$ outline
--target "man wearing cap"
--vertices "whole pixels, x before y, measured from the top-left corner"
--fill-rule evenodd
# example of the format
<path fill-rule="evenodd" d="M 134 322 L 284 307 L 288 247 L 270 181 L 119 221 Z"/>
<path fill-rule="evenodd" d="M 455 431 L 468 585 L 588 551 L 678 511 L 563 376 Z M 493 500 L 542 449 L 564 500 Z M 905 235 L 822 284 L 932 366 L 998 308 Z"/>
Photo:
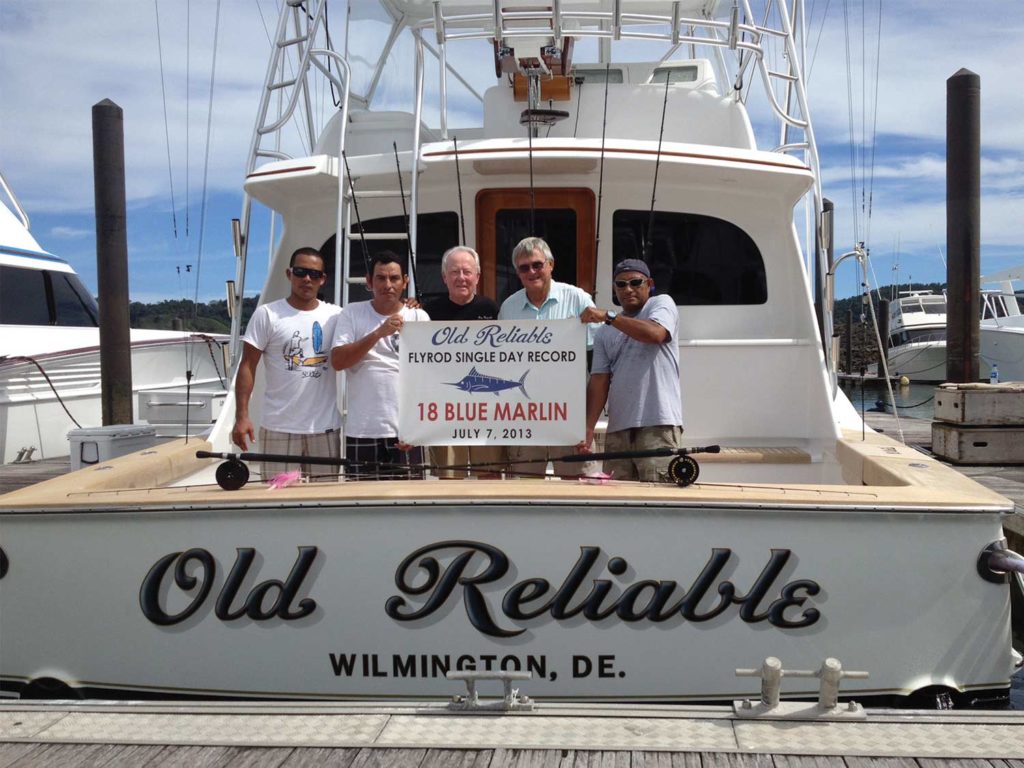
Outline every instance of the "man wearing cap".
<path fill-rule="evenodd" d="M 587 429 L 585 441 L 578 446 L 581 452 L 589 452 L 596 423 L 607 402 L 608 424 L 604 450 L 609 452 L 681 447 L 682 416 L 677 342 L 674 337 L 679 316 L 674 300 L 666 295 L 650 295 L 654 286 L 647 263 L 637 259 L 627 259 L 616 263 L 613 272 L 614 290 L 623 312 L 589 307 L 580 316 L 581 322 L 600 322 L 604 324 L 595 335 L 593 362 L 587 390 Z M 665 478 L 670 457 L 606 460 L 603 471 L 620 480 L 661 481 Z"/>
<path fill-rule="evenodd" d="M 594 306 L 592 298 L 582 288 L 553 280 L 554 258 L 548 244 L 540 237 L 526 237 L 513 248 L 512 261 L 523 287 L 504 301 L 497 317 L 502 320 L 562 320 L 582 317 L 581 313 Z M 521 445 L 509 447 L 509 458 L 512 464 L 530 461 L 537 464 L 523 464 L 521 468 L 528 473 L 544 474 L 543 460 L 552 460 L 555 476 L 572 477 L 586 472 L 588 468 L 579 463 L 553 461 L 554 458 L 572 452 L 572 446 L 553 446 Z M 593 334 L 597 326 L 591 325 L 587 332 L 587 349 L 592 348 Z"/>

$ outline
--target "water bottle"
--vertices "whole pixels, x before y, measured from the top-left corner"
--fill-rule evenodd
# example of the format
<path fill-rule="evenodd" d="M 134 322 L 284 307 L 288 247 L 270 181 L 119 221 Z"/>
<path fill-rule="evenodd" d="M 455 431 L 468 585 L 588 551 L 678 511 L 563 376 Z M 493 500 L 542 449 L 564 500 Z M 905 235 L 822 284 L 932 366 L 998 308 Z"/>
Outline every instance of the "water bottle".
<path fill-rule="evenodd" d="M 996 363 L 991 366 L 989 381 L 990 384 L 994 385 L 999 383 L 999 376 L 998 367 Z"/>

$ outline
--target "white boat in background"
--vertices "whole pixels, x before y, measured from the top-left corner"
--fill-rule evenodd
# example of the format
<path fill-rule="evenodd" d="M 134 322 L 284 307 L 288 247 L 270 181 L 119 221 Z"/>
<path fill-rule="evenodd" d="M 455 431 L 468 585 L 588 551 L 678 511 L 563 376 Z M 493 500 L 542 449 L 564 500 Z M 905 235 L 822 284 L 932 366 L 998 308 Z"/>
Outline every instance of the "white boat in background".
<path fill-rule="evenodd" d="M 906 291 L 890 304 L 888 364 L 890 375 L 894 377 L 906 376 L 915 383 L 946 382 L 946 296 L 928 291 Z M 981 277 L 981 306 L 979 360 L 979 379 L 988 381 L 995 365 L 998 381 L 1024 381 L 1024 313 L 1020 310 L 1024 288 L 1024 268 L 1016 267 Z"/>
<path fill-rule="evenodd" d="M 1 182 L 16 213 L 0 200 L 0 463 L 68 456 L 68 431 L 77 427 L 96 427 L 102 423 L 98 315 L 96 302 L 68 263 L 43 249 L 29 231 L 29 219 L 5 182 Z M 156 425 L 161 436 L 181 436 L 187 417 L 190 433 L 208 430 L 219 413 L 227 384 L 226 365 L 222 350 L 226 336 L 155 330 L 131 329 L 134 406 L 136 420 Z M 190 367 L 193 375 L 188 399 L 185 392 Z"/>
<path fill-rule="evenodd" d="M 1024 302 L 1024 266 L 1019 266 L 982 276 L 982 317 L 980 329 L 980 374 L 984 379 L 996 366 L 999 381 L 1024 381 L 1024 312 L 1021 307 Z"/>
<path fill-rule="evenodd" d="M 238 297 L 243 294 L 250 197 L 272 208 L 285 222 L 260 300 L 285 297 L 287 257 L 299 246 L 314 245 L 327 254 L 334 298 L 345 304 L 364 279 L 362 248 L 412 249 L 419 295 L 440 292 L 439 258 L 445 249 L 466 240 L 482 255 L 482 291 L 501 300 L 516 286 L 508 254 L 523 234 L 543 235 L 554 247 L 556 278 L 593 290 L 598 306 L 611 306 L 613 263 L 645 254 L 659 290 L 679 305 L 678 339 L 687 445 L 720 444 L 721 453 L 702 456 L 699 482 L 686 486 L 608 481 L 599 485 L 541 479 L 344 482 L 224 490 L 213 484 L 216 463 L 182 442 L 127 456 L 1 497 L 0 688 L 8 695 L 95 695 L 334 699 L 435 698 L 455 693 L 448 671 L 531 672 L 523 692 L 538 700 L 711 701 L 758 695 L 759 682 L 734 676 L 774 655 L 788 668 L 816 669 L 827 656 L 871 677 L 844 680 L 843 691 L 859 699 L 965 705 L 1005 700 L 1016 657 L 1011 647 L 1009 561 L 1001 526 L 1013 503 L 927 456 L 867 429 L 840 391 L 818 329 L 793 211 L 807 198 L 820 235 L 820 177 L 802 70 L 803 2 L 633 1 L 512 5 L 501 2 L 385 0 L 351 5 L 344 55 L 327 39 L 327 2 L 284 5 L 254 135 L 239 237 Z M 747 109 L 759 95 L 782 124 L 780 147 L 757 148 Z M 228 452 L 233 409 L 230 399 L 204 448 Z M 782 696 L 813 696 L 818 682 L 785 676 Z M 303 127 L 309 151 L 287 156 L 293 123 Z M 337 100 L 318 129 L 313 94 Z M 769 69 L 766 48 L 776 51 L 782 71 Z"/>
<path fill-rule="evenodd" d="M 889 333 L 887 359 L 890 376 L 897 377 L 905 376 L 915 383 L 942 382 L 946 381 L 946 295 L 924 290 L 902 292 L 889 306 Z"/>

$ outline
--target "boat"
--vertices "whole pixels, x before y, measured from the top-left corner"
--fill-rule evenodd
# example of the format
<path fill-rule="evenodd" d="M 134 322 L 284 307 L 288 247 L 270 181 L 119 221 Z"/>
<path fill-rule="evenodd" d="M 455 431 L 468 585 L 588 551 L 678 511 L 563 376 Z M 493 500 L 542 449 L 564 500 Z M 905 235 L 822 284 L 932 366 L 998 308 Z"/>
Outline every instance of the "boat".
<path fill-rule="evenodd" d="M 69 455 L 69 430 L 95 428 L 102 424 L 98 309 L 95 301 L 69 263 L 43 249 L 31 234 L 29 218 L 2 176 L 0 182 L 12 207 L 0 200 L 0 464 L 65 456 Z M 178 437 L 189 423 L 191 433 L 210 429 L 223 402 L 227 383 L 225 356 L 221 352 L 228 338 L 223 334 L 200 334 L 158 330 L 130 329 L 134 420 L 153 424 L 156 435 Z M 186 374 L 191 366 L 193 375 L 190 387 Z"/>
<path fill-rule="evenodd" d="M 981 377 L 994 374 L 999 381 L 1024 381 L 1024 312 L 1021 305 L 1024 300 L 1024 266 L 1017 266 L 982 276 L 982 316 L 980 328 L 980 353 Z"/>
<path fill-rule="evenodd" d="M 906 376 L 912 381 L 922 383 L 946 381 L 946 295 L 924 290 L 901 292 L 897 300 L 889 305 L 889 344 L 887 359 L 890 376 L 897 377 Z M 1024 381 L 1024 318 L 1020 306 L 1021 284 L 1024 279 L 1024 269 L 1017 267 L 981 276 L 979 377 L 987 381 L 994 372 L 996 381 Z"/>
<path fill-rule="evenodd" d="M 887 361 L 890 376 L 897 377 L 905 376 L 912 381 L 922 383 L 933 382 L 940 383 L 946 381 L 946 296 L 927 290 L 900 291 L 898 298 L 889 305 L 889 331 Z"/>
<path fill-rule="evenodd" d="M 822 202 L 818 161 L 801 63 L 802 0 L 769 3 L 635 0 L 519 6 L 500 2 L 388 0 L 353 7 L 347 54 L 331 45 L 325 1 L 283 7 L 254 132 L 236 241 L 238 296 L 243 294 L 252 202 L 267 206 L 285 222 L 260 300 L 285 297 L 287 256 L 299 246 L 319 246 L 329 262 L 327 294 L 342 304 L 365 298 L 363 247 L 412 251 L 417 296 L 440 292 L 439 259 L 446 248 L 469 241 L 481 255 L 483 293 L 502 299 L 516 286 L 507 255 L 522 234 L 544 235 L 556 254 L 555 277 L 593 290 L 598 306 L 611 306 L 612 263 L 624 257 L 646 257 L 659 290 L 676 297 L 687 460 L 677 484 L 544 478 L 392 480 L 297 484 L 257 482 L 230 444 L 232 398 L 206 440 L 163 444 L 0 497 L 0 689 L 6 695 L 384 700 L 436 699 L 458 692 L 449 674 L 514 679 L 533 700 L 702 702 L 758 696 L 759 682 L 735 674 L 775 657 L 787 669 L 850 671 L 843 696 L 928 707 L 1000 705 L 1019 657 L 1011 647 L 1011 572 L 1020 559 L 1007 550 L 1001 526 L 1013 503 L 928 456 L 867 428 L 837 386 L 828 317 L 819 335 L 811 294 L 814 242 L 801 246 L 793 218 L 805 200 L 820 238 Z M 746 104 L 759 92 L 782 126 L 778 147 L 758 148 Z M 785 675 L 782 697 L 815 697 L 814 677 Z M 297 120 L 311 149 L 290 156 L 277 141 Z M 336 101 L 318 132 L 306 98 L 317 92 Z M 405 106 L 385 84 L 388 72 L 411 89 Z M 783 52 L 780 71 L 768 67 L 767 47 Z M 453 402 L 471 402 L 475 394 L 448 387 Z M 573 390 L 568 378 L 541 388 Z"/>

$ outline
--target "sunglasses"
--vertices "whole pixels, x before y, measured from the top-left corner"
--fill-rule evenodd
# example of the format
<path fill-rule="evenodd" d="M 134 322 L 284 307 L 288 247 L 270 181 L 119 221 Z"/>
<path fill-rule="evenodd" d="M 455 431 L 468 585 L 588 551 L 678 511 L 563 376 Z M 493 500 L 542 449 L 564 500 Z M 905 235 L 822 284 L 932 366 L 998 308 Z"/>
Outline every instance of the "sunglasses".
<path fill-rule="evenodd" d="M 517 265 L 518 272 L 524 274 L 534 271 L 538 271 L 542 270 L 546 263 L 546 261 L 534 261 L 532 262 L 524 263 Z"/>
<path fill-rule="evenodd" d="M 301 279 L 308 277 L 314 280 L 318 280 L 324 277 L 325 273 L 322 271 L 317 269 L 301 267 L 292 267 L 290 269 L 292 276 Z"/>
<path fill-rule="evenodd" d="M 622 289 L 627 287 L 637 288 L 646 283 L 647 278 L 635 278 L 628 280 L 615 280 L 614 283 L 615 287 Z"/>

